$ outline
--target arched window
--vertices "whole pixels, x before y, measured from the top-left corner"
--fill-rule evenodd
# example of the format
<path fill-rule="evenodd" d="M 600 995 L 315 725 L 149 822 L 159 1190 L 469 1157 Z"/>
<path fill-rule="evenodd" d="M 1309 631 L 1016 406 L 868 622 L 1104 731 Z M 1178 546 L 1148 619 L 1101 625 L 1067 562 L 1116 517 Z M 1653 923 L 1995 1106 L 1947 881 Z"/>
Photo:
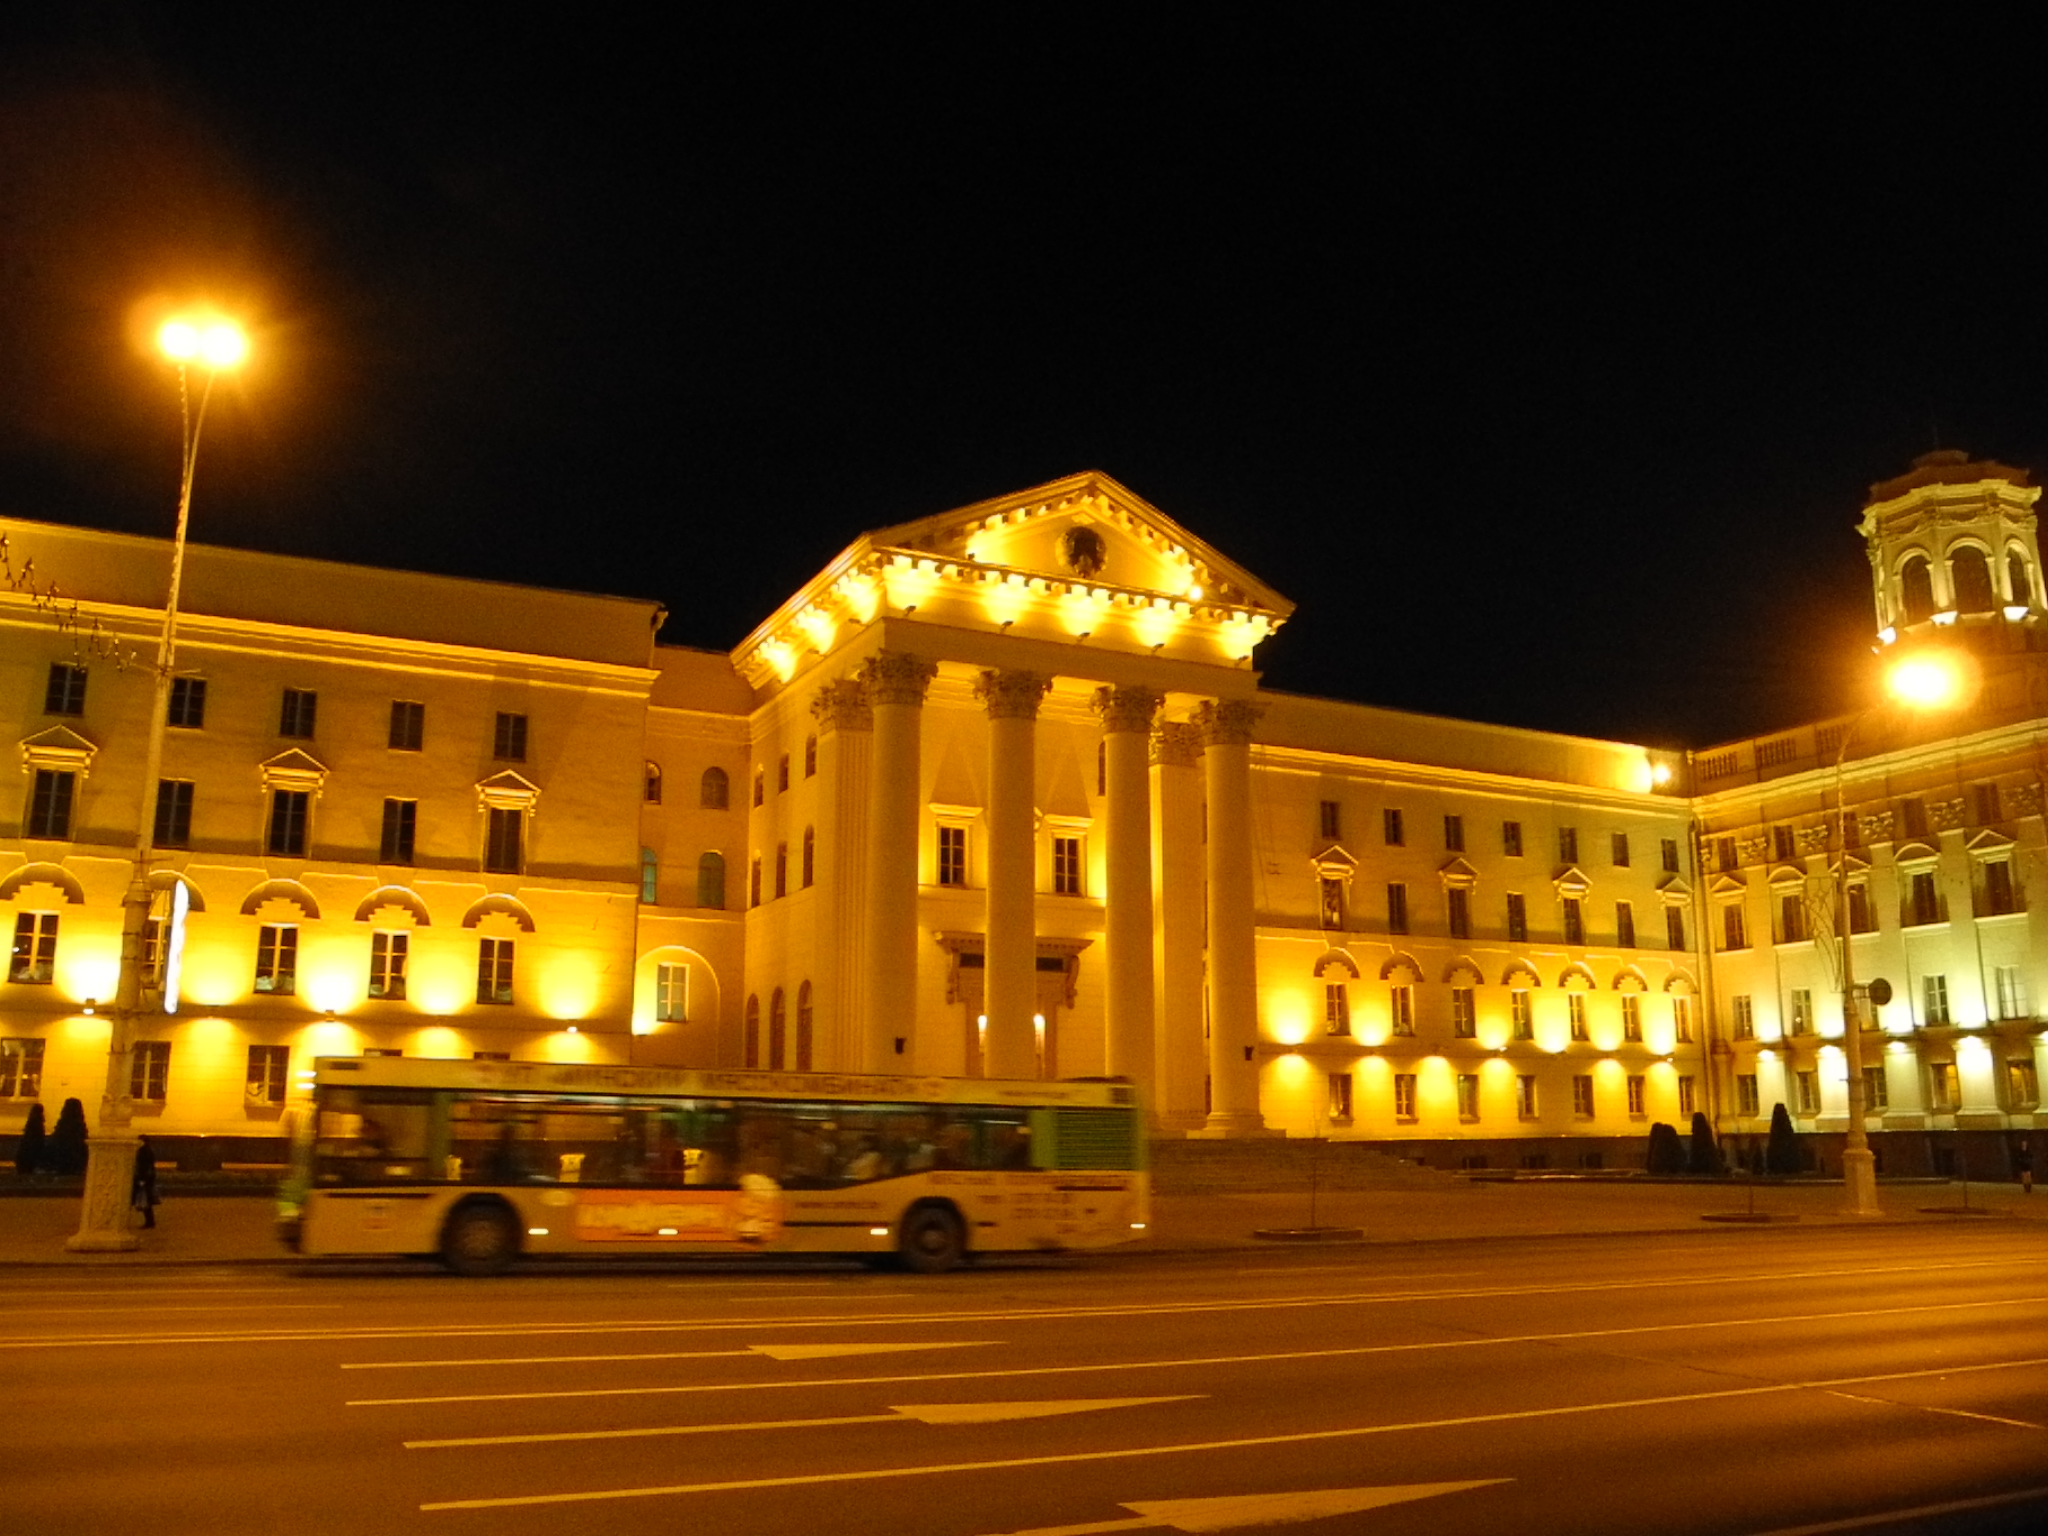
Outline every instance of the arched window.
<path fill-rule="evenodd" d="M 1973 614 L 1993 612 L 1997 604 L 1988 563 L 1983 551 L 1973 546 L 1964 546 L 1953 550 L 1950 559 L 1952 582 L 1959 611 Z"/>
<path fill-rule="evenodd" d="M 813 735 L 807 738 L 805 746 L 804 761 L 804 774 L 806 778 L 815 776 L 817 768 L 817 737 Z"/>
<path fill-rule="evenodd" d="M 814 829 L 807 827 L 804 832 L 801 853 L 801 885 L 806 889 L 814 884 L 814 866 L 815 838 Z"/>
<path fill-rule="evenodd" d="M 751 860 L 749 884 L 749 908 L 758 908 L 762 902 L 762 860 L 757 856 Z"/>
<path fill-rule="evenodd" d="M 652 848 L 642 847 L 640 858 L 641 901 L 646 904 L 656 904 L 658 900 L 659 880 L 659 869 L 657 855 Z"/>
<path fill-rule="evenodd" d="M 700 786 L 700 807 L 705 809 L 725 810 L 728 805 L 728 776 L 723 768 L 715 766 L 705 769 Z"/>
<path fill-rule="evenodd" d="M 700 908 L 721 909 L 725 908 L 725 862 L 721 854 L 715 851 L 708 851 L 701 855 L 698 867 L 697 890 L 697 904 Z"/>
<path fill-rule="evenodd" d="M 770 1012 L 768 1065 L 771 1070 L 782 1070 L 785 1064 L 786 1020 L 784 990 L 779 987 L 772 992 Z"/>
<path fill-rule="evenodd" d="M 757 1069 L 760 1064 L 760 1013 L 758 995 L 749 995 L 745 1004 L 743 1048 L 744 1052 L 743 1063 L 746 1069 Z"/>
<path fill-rule="evenodd" d="M 2007 561 L 2008 579 L 2008 602 L 2013 605 L 2031 606 L 2033 599 L 2033 587 L 2030 567 L 2022 550 L 2015 549 L 2009 552 Z"/>
<path fill-rule="evenodd" d="M 812 985 L 807 979 L 799 985 L 797 997 L 796 1031 L 794 1069 L 801 1072 L 812 1071 L 812 1044 L 813 1028 Z"/>
<path fill-rule="evenodd" d="M 787 894 L 788 855 L 787 843 L 778 844 L 775 856 L 773 893 L 778 900 Z"/>
<path fill-rule="evenodd" d="M 1935 610 L 1929 563 L 1924 556 L 1916 554 L 1906 561 L 1900 572 L 1900 591 L 1905 623 L 1914 624 L 1927 621 Z"/>
<path fill-rule="evenodd" d="M 645 763 L 645 774 L 644 801 L 650 804 L 660 804 L 662 799 L 662 773 L 659 764 L 649 761 Z"/>

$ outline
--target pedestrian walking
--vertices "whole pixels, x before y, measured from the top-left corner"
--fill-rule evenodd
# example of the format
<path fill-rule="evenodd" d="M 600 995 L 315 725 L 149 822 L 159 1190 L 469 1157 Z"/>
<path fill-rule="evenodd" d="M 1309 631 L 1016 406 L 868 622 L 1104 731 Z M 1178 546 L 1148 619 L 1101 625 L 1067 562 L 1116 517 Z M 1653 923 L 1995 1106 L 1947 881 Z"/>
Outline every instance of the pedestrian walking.
<path fill-rule="evenodd" d="M 142 1227 L 155 1228 L 154 1209 L 158 1201 L 155 1158 L 148 1137 L 144 1135 L 139 1138 L 131 1187 L 131 1205 L 142 1213 Z"/>
<path fill-rule="evenodd" d="M 2015 1157 L 2023 1193 L 2030 1196 L 2033 1191 L 2033 1168 L 2030 1139 L 2022 1137 L 2019 1142 Z"/>

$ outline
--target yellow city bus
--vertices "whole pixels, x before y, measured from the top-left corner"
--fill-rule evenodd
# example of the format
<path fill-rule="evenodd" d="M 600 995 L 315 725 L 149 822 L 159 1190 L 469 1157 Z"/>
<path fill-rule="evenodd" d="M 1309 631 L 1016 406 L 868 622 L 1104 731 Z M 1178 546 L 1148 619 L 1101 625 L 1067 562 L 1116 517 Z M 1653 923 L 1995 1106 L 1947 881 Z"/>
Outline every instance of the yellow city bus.
<path fill-rule="evenodd" d="M 975 1254 L 1099 1247 L 1142 1237 L 1150 1222 L 1143 1122 L 1134 1087 L 1122 1080 L 1012 1081 L 378 1057 L 324 1058 L 314 1063 L 311 1108 L 297 1123 L 291 1172 L 280 1194 L 280 1236 L 302 1255 L 436 1255 L 461 1275 L 499 1274 L 522 1255 L 841 1254 L 936 1274 Z"/>

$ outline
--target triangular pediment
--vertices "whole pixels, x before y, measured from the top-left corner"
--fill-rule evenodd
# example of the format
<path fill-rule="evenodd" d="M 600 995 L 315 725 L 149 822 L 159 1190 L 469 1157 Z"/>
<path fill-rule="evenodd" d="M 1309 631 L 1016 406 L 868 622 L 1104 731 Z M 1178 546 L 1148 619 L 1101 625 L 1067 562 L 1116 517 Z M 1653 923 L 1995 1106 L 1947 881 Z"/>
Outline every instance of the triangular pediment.
<path fill-rule="evenodd" d="M 2015 846 L 2015 840 L 2011 837 L 1988 828 L 1971 835 L 1966 844 L 1967 851 L 1973 856 L 1983 858 L 1993 858 L 2008 855 Z"/>
<path fill-rule="evenodd" d="M 1453 857 L 1438 870 L 1440 880 L 1448 887 L 1470 887 L 1476 884 L 1479 878 L 1478 870 L 1463 857 Z"/>
<path fill-rule="evenodd" d="M 1679 904 L 1691 899 L 1692 891 L 1691 885 L 1681 875 L 1671 875 L 1664 878 L 1657 887 L 1659 897 L 1667 904 Z"/>
<path fill-rule="evenodd" d="M 1313 862 L 1321 878 L 1349 879 L 1357 867 L 1359 861 L 1340 844 L 1332 843 L 1320 849 L 1314 856 Z"/>
<path fill-rule="evenodd" d="M 1583 897 L 1591 888 L 1591 881 L 1577 865 L 1568 865 L 1561 870 L 1553 877 L 1553 885 L 1561 896 Z"/>
<path fill-rule="evenodd" d="M 67 726 L 58 724 L 22 739 L 20 743 L 24 763 L 30 767 L 83 772 L 89 769 L 98 746 Z"/>
<path fill-rule="evenodd" d="M 1715 875 L 1708 887 L 1709 893 L 1716 898 L 1721 898 L 1746 894 L 1747 887 L 1741 879 L 1725 873 Z"/>
<path fill-rule="evenodd" d="M 540 791 L 537 785 L 514 771 L 505 770 L 480 781 L 476 787 L 480 804 L 488 808 L 531 810 L 537 802 Z"/>

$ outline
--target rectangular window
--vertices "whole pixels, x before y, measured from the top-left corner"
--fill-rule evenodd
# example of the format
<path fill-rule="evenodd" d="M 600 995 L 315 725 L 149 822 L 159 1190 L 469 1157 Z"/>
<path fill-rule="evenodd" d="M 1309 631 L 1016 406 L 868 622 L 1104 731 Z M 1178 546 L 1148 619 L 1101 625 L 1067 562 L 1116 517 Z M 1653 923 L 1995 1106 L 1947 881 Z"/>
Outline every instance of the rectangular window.
<path fill-rule="evenodd" d="M 1661 841 L 1662 868 L 1665 873 L 1675 874 L 1680 873 L 1679 852 L 1679 841 L 1674 838 L 1666 838 Z"/>
<path fill-rule="evenodd" d="M 1667 933 L 1667 948 L 1674 951 L 1683 951 L 1687 948 L 1684 911 L 1681 907 L 1674 904 L 1665 906 Z"/>
<path fill-rule="evenodd" d="M 272 791 L 270 819 L 265 849 L 272 855 L 302 857 L 306 854 L 310 792 L 280 789 Z"/>
<path fill-rule="evenodd" d="M 1581 990 L 1567 993 L 1568 1014 L 1570 1037 L 1573 1041 L 1584 1042 L 1590 1039 L 1586 995 Z"/>
<path fill-rule="evenodd" d="M 1874 930 L 1872 906 L 1867 885 L 1855 882 L 1848 887 L 1848 920 L 1851 933 L 1868 933 Z"/>
<path fill-rule="evenodd" d="M 1509 893 L 1506 897 L 1506 918 L 1507 936 L 1510 942 L 1519 943 L 1526 942 L 1528 935 L 1525 900 L 1521 893 Z"/>
<path fill-rule="evenodd" d="M 642 846 L 640 853 L 640 902 L 650 905 L 658 904 L 660 884 L 658 856 L 654 849 Z"/>
<path fill-rule="evenodd" d="M 245 1099 L 252 1104 L 271 1106 L 282 1105 L 286 1098 L 290 1049 L 286 1045 L 250 1045 L 247 1050 L 245 1077 Z"/>
<path fill-rule="evenodd" d="M 1978 826 L 1989 826 L 2002 820 L 1999 787 L 1994 781 L 1972 785 L 1974 820 Z"/>
<path fill-rule="evenodd" d="M 1594 1080 L 1591 1075 L 1582 1074 L 1573 1076 L 1573 1099 L 1574 1115 L 1579 1118 L 1588 1119 L 1592 1118 L 1595 1112 L 1594 1093 Z"/>
<path fill-rule="evenodd" d="M 1537 1078 L 1531 1074 L 1517 1075 L 1517 1115 L 1520 1120 L 1533 1120 L 1538 1117 L 1539 1107 Z"/>
<path fill-rule="evenodd" d="M 1413 1006 L 1413 985 L 1395 983 L 1390 990 L 1391 1033 L 1396 1036 L 1413 1036 L 1415 1032 Z"/>
<path fill-rule="evenodd" d="M 45 1045 L 42 1039 L 0 1039 L 0 1099 L 14 1098 L 33 1101 L 40 1098 Z"/>
<path fill-rule="evenodd" d="M 1511 1030 L 1513 1038 L 1519 1040 L 1529 1040 L 1533 1038 L 1533 1013 L 1531 993 L 1524 988 L 1516 988 L 1510 994 Z"/>
<path fill-rule="evenodd" d="M 1353 1080 L 1349 1072 L 1332 1072 L 1327 1075 L 1329 1117 L 1332 1121 L 1348 1122 L 1353 1116 Z"/>
<path fill-rule="evenodd" d="M 377 932 L 372 935 L 372 950 L 368 994 L 372 999 L 401 1000 L 407 996 L 407 970 L 409 954 L 409 933 L 401 932 Z"/>
<path fill-rule="evenodd" d="M 1641 1075 L 1629 1075 L 1626 1080 L 1626 1090 L 1627 1112 L 1631 1119 L 1643 1119 L 1646 1114 L 1646 1078 Z"/>
<path fill-rule="evenodd" d="M 58 933 L 58 915 L 54 913 L 23 912 L 17 915 L 7 980 L 13 983 L 47 985 L 54 980 L 54 956 Z"/>
<path fill-rule="evenodd" d="M 1327 983 L 1325 990 L 1325 1017 L 1326 1033 L 1333 1036 L 1350 1036 L 1351 1028 L 1348 1001 L 1348 983 Z"/>
<path fill-rule="evenodd" d="M 388 744 L 390 749 L 415 752 L 423 750 L 424 720 L 424 704 L 420 702 L 394 700 L 391 705 Z"/>
<path fill-rule="evenodd" d="M 197 677 L 183 676 L 172 679 L 165 722 L 172 728 L 197 729 L 203 728 L 206 702 L 206 680 Z"/>
<path fill-rule="evenodd" d="M 1580 898 L 1566 897 L 1561 899 L 1564 941 L 1569 945 L 1581 946 L 1585 943 L 1583 913 Z"/>
<path fill-rule="evenodd" d="M 937 885 L 958 887 L 966 885 L 967 845 L 967 830 L 966 826 L 941 824 L 937 829 Z"/>
<path fill-rule="evenodd" d="M 412 864 L 414 856 L 417 802 L 410 800 L 386 799 L 383 803 L 380 848 L 380 861 L 387 864 Z"/>
<path fill-rule="evenodd" d="M 1743 908 L 1739 903 L 1731 902 L 1722 908 L 1724 950 L 1738 950 L 1747 947 Z"/>
<path fill-rule="evenodd" d="M 1319 881 L 1321 923 L 1325 929 L 1340 930 L 1346 926 L 1346 882 L 1340 879 L 1326 877 Z"/>
<path fill-rule="evenodd" d="M 160 1104 L 166 1100 L 171 1043 L 166 1041 L 136 1041 L 131 1048 L 130 1096 L 138 1101 Z"/>
<path fill-rule="evenodd" d="M 1739 859 L 1736 839 L 1732 836 L 1725 836 L 1715 839 L 1716 865 L 1719 872 L 1732 873 L 1739 869 Z"/>
<path fill-rule="evenodd" d="M 688 989 L 689 967 L 681 963 L 663 963 L 656 966 L 655 1018 L 659 1022 L 685 1022 L 688 1016 Z"/>
<path fill-rule="evenodd" d="M 1339 802 L 1334 800 L 1322 800 L 1319 805 L 1319 821 L 1320 835 L 1324 838 L 1334 840 L 1341 838 L 1341 807 Z"/>
<path fill-rule="evenodd" d="M 254 988 L 258 993 L 277 995 L 293 995 L 296 991 L 296 959 L 298 943 L 298 929 L 291 925 L 265 925 L 260 928 Z"/>
<path fill-rule="evenodd" d="M 1448 923 L 1450 935 L 1457 938 L 1469 938 L 1471 933 L 1469 902 L 1469 893 L 1464 887 L 1452 887 L 1447 890 Z"/>
<path fill-rule="evenodd" d="M 1384 808 L 1383 813 L 1383 836 L 1385 844 L 1389 846 L 1401 846 L 1404 842 L 1403 812 L 1396 808 Z"/>
<path fill-rule="evenodd" d="M 1760 1100 L 1757 1075 L 1753 1074 L 1739 1074 L 1736 1079 L 1737 1099 L 1737 1114 L 1746 1117 L 1754 1117 L 1759 1114 Z"/>
<path fill-rule="evenodd" d="M 1055 894 L 1079 896 L 1083 893 L 1082 870 L 1082 839 L 1078 836 L 1055 836 L 1052 843 L 1054 886 Z"/>
<path fill-rule="evenodd" d="M 1618 831 L 1611 834 L 1611 863 L 1617 867 L 1628 867 L 1630 863 L 1630 842 L 1628 833 Z"/>
<path fill-rule="evenodd" d="M 2008 1107 L 2014 1110 L 2032 1109 L 2038 1102 L 2038 1079 L 2034 1063 L 2028 1058 L 2011 1058 L 2006 1063 L 2007 1077 Z"/>
<path fill-rule="evenodd" d="M 1772 828 L 1773 855 L 1776 860 L 1782 862 L 1792 861 L 1796 857 L 1795 842 L 1793 829 L 1788 826 L 1779 825 Z"/>
<path fill-rule="evenodd" d="M 1679 1115 L 1688 1120 L 1695 1113 L 1697 1108 L 1695 1079 L 1690 1074 L 1678 1078 L 1678 1099 Z"/>
<path fill-rule="evenodd" d="M 87 674 L 85 668 L 53 663 L 49 669 L 46 687 L 45 714 L 76 717 L 84 714 Z"/>
<path fill-rule="evenodd" d="M 1779 942 L 1788 943 L 1802 942 L 1807 937 L 1803 894 L 1783 894 L 1779 901 L 1780 931 Z"/>
<path fill-rule="evenodd" d="M 484 866 L 487 872 L 518 873 L 522 871 L 524 810 L 516 807 L 492 807 L 487 812 L 486 843 Z"/>
<path fill-rule="evenodd" d="M 1695 1038 L 1694 1005 L 1692 997 L 1683 995 L 1672 998 L 1673 1012 L 1674 1038 L 1676 1044 L 1692 1044 Z"/>
<path fill-rule="evenodd" d="M 1523 854 L 1522 828 L 1519 821 L 1507 820 L 1502 822 L 1502 848 L 1504 856 L 1519 857 Z"/>
<path fill-rule="evenodd" d="M 1623 1023 L 1623 1039 L 1627 1042 L 1641 1043 L 1643 1039 L 1642 998 L 1638 993 L 1624 993 L 1620 999 Z"/>
<path fill-rule="evenodd" d="M 1394 1077 L 1394 1107 L 1396 1119 L 1411 1122 L 1417 1118 L 1417 1079 L 1414 1073 L 1397 1073 Z"/>
<path fill-rule="evenodd" d="M 317 695 L 315 691 L 287 688 L 282 693 L 278 736 L 290 739 L 310 739 L 314 737 L 317 706 Z"/>
<path fill-rule="evenodd" d="M 1616 903 L 1616 927 L 1618 947 L 1631 949 L 1637 946 L 1632 904 L 1628 902 L 1624 901 Z"/>
<path fill-rule="evenodd" d="M 1958 1103 L 1958 1082 L 1956 1065 L 1952 1062 L 1942 1062 L 1929 1065 L 1930 1108 L 1938 1112 L 1952 1112 Z"/>
<path fill-rule="evenodd" d="M 1752 997 L 1746 993 L 1731 997 L 1731 1036 L 1738 1040 L 1755 1038 L 1754 1015 Z"/>
<path fill-rule="evenodd" d="M 1476 1012 L 1475 989 L 1468 987 L 1454 987 L 1451 992 L 1452 1017 L 1454 1038 L 1476 1038 Z"/>
<path fill-rule="evenodd" d="M 1998 1018 L 2002 1020 L 2025 1019 L 2028 1015 L 2027 989 L 2020 967 L 2013 965 L 1995 966 L 1995 992 Z"/>
<path fill-rule="evenodd" d="M 485 938 L 480 940 L 477 986 L 477 1001 L 481 1004 L 510 1004 L 513 1000 L 514 940 Z"/>
<path fill-rule="evenodd" d="M 1573 865 L 1578 862 L 1578 843 L 1575 827 L 1560 827 L 1557 834 L 1559 863 Z"/>
<path fill-rule="evenodd" d="M 1444 846 L 1447 851 L 1462 852 L 1465 848 L 1462 815 L 1446 813 L 1444 817 Z"/>
<path fill-rule="evenodd" d="M 760 858 L 756 857 L 751 861 L 749 885 L 749 908 L 758 908 L 762 903 L 763 892 L 762 875 L 762 864 Z"/>
<path fill-rule="evenodd" d="M 1877 1112 L 1888 1108 L 1888 1091 L 1886 1070 L 1881 1064 L 1863 1067 L 1864 1095 L 1864 1105 L 1866 1112 Z"/>
<path fill-rule="evenodd" d="M 1917 797 L 1904 799 L 1900 804 L 1899 817 L 1902 833 L 1908 838 L 1925 838 L 1927 834 L 1927 820 L 1924 802 Z"/>
<path fill-rule="evenodd" d="M 2019 910 L 2010 861 L 1997 859 L 1984 865 L 1986 907 L 1989 915 L 2003 915 Z"/>
<path fill-rule="evenodd" d="M 171 850 L 189 848 L 194 785 L 191 781 L 159 780 L 153 821 L 152 846 Z"/>
<path fill-rule="evenodd" d="M 1817 1071 L 1810 1069 L 1803 1069 L 1795 1072 L 1794 1079 L 1796 1111 L 1804 1117 L 1819 1114 L 1819 1089 Z"/>
<path fill-rule="evenodd" d="M 65 840 L 70 837 L 76 775 L 70 771 L 35 769 L 32 786 L 28 822 L 25 835 L 30 838 Z"/>
<path fill-rule="evenodd" d="M 1480 1118 L 1479 1078 L 1477 1074 L 1458 1074 L 1456 1086 L 1459 1120 L 1466 1122 L 1477 1122 Z"/>
<path fill-rule="evenodd" d="M 496 712 L 492 758 L 497 761 L 522 762 L 526 761 L 528 717 L 524 713 Z"/>
<path fill-rule="evenodd" d="M 1945 1026 L 1951 1023 L 1948 991 L 1945 974 L 1930 974 L 1923 977 L 1924 1024 L 1930 1026 Z"/>
<path fill-rule="evenodd" d="M 1911 874 L 1910 881 L 1908 910 L 1906 919 L 1909 925 L 1925 925 L 1940 921 L 1940 905 L 1937 883 L 1932 871 L 1922 871 Z"/>
<path fill-rule="evenodd" d="M 1386 886 L 1388 932 L 1394 934 L 1404 934 L 1408 932 L 1408 919 L 1405 883 L 1391 882 Z"/>

